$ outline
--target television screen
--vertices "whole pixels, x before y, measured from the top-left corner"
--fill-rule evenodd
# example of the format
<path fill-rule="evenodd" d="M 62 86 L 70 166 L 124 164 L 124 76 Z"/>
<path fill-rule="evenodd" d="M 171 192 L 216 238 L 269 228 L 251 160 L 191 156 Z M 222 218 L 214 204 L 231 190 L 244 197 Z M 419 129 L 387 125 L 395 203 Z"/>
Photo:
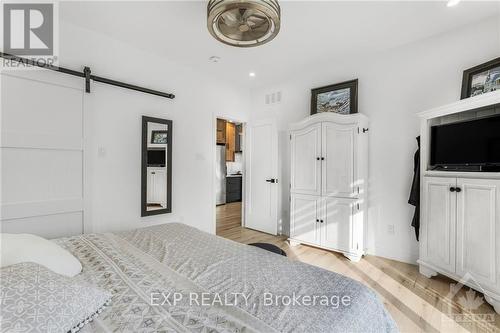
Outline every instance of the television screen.
<path fill-rule="evenodd" d="M 147 153 L 147 165 L 150 166 L 165 166 L 166 155 L 166 151 L 163 149 L 156 149 L 154 150 L 148 150 Z"/>
<path fill-rule="evenodd" d="M 431 127 L 431 166 L 437 166 L 478 165 L 480 166 L 489 165 L 500 165 L 500 115 L 499 115 L 461 122 L 441 125 Z"/>

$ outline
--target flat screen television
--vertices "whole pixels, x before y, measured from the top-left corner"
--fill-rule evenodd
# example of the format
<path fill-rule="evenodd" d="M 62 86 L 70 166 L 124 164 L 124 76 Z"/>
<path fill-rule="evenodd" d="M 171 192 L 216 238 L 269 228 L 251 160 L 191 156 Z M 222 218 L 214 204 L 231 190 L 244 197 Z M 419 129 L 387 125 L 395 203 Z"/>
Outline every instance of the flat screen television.
<path fill-rule="evenodd" d="M 452 167 L 455 169 L 460 169 L 460 167 L 477 166 L 479 171 L 484 166 L 500 166 L 500 115 L 495 115 L 466 121 L 434 126 L 431 127 L 431 142 L 430 163 L 432 167 L 436 168 L 443 167 Z"/>
<path fill-rule="evenodd" d="M 164 167 L 165 165 L 166 157 L 166 153 L 165 149 L 149 149 L 147 152 L 147 165 L 153 167 Z"/>

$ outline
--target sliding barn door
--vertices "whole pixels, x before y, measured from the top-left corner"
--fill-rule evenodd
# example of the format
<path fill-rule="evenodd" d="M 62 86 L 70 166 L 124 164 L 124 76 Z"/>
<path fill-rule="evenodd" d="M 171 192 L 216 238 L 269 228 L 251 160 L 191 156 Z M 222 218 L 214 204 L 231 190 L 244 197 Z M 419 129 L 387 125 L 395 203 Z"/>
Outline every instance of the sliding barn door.
<path fill-rule="evenodd" d="M 83 139 L 83 101 L 82 80 L 51 72 L 50 71 L 6 71 L 1 76 L 1 231 L 8 233 L 31 233 L 50 238 L 83 233 L 83 178 L 84 172 Z"/>

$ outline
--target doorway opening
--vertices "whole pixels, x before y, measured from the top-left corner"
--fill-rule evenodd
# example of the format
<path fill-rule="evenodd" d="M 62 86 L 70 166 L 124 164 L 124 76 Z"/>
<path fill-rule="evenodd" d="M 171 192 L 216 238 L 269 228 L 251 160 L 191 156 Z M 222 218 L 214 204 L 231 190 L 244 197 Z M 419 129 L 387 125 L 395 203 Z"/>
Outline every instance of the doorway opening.
<path fill-rule="evenodd" d="M 240 122 L 222 118 L 217 118 L 216 133 L 216 165 L 215 169 L 216 207 L 216 234 L 220 236 L 226 236 L 232 232 L 239 229 L 243 226 L 243 205 L 245 177 L 244 149 L 244 132 L 245 124 Z"/>

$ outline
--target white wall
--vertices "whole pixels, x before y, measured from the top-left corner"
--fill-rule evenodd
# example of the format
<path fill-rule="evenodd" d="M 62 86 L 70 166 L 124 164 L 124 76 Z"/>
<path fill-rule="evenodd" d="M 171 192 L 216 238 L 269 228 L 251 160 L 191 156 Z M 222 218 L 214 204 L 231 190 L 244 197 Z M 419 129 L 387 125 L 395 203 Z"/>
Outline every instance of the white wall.
<path fill-rule="evenodd" d="M 84 95 L 85 152 L 89 171 L 85 184 L 90 187 L 85 213 L 91 222 L 91 230 L 96 232 L 113 231 L 146 226 L 160 223 L 178 221 L 195 226 L 206 231 L 215 232 L 214 215 L 215 203 L 213 183 L 214 173 L 215 141 L 214 114 L 244 121 L 248 118 L 249 104 L 248 90 L 221 84 L 190 69 L 176 65 L 161 57 L 141 51 L 103 35 L 62 21 L 60 27 L 60 66 L 75 68 L 85 65 L 90 66 L 94 74 L 175 94 L 176 98 L 172 100 L 92 82 L 92 93 Z M 173 120 L 173 165 L 172 214 L 140 218 L 141 132 L 141 115 L 164 118 Z"/>
<path fill-rule="evenodd" d="M 359 112 L 366 114 L 370 119 L 369 143 L 370 147 L 369 170 L 370 177 L 369 188 L 368 243 L 369 253 L 413 263 L 418 257 L 418 248 L 413 229 L 410 225 L 414 208 L 407 204 L 413 169 L 413 157 L 416 147 L 415 137 L 420 129 L 415 113 L 459 99 L 463 70 L 500 56 L 500 21 L 495 18 L 425 40 L 377 54 L 361 55 L 343 62 L 316 64 L 298 69 L 285 82 L 255 89 L 252 93 L 252 120 L 275 117 L 280 127 L 280 158 L 283 166 L 281 175 L 284 230 L 288 230 L 289 216 L 289 150 L 286 130 L 289 124 L 308 116 L 310 111 L 310 89 L 359 77 Z M 282 103 L 270 106 L 264 104 L 264 94 L 282 90 Z M 391 224 L 395 226 L 395 234 L 390 234 L 386 231 Z"/>

